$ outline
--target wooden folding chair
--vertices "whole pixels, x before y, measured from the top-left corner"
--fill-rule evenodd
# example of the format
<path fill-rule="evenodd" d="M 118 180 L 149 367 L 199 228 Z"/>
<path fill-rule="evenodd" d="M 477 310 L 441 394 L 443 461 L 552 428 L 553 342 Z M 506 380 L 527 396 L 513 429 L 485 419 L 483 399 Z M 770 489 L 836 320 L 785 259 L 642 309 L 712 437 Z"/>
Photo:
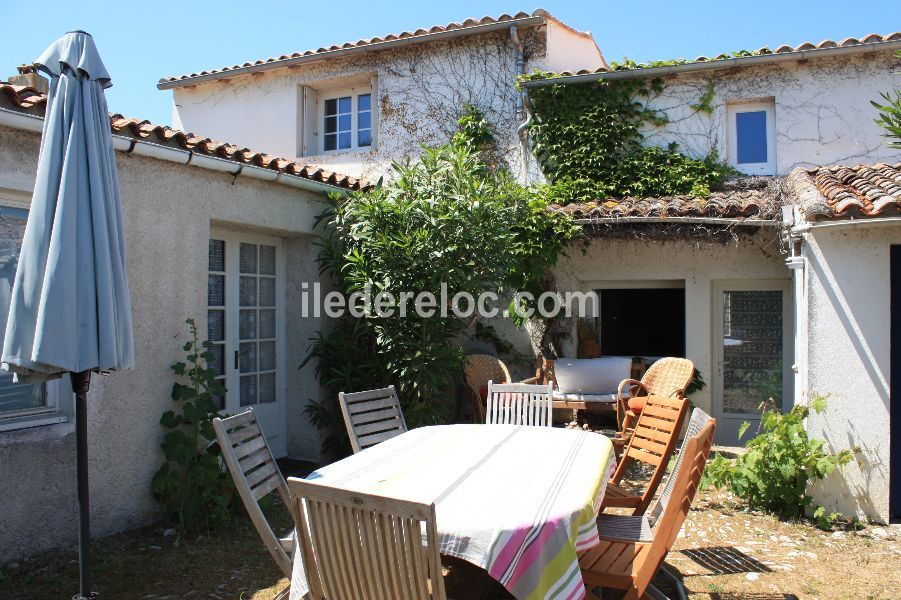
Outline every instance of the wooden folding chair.
<path fill-rule="evenodd" d="M 352 393 L 339 392 L 339 402 L 354 453 L 406 432 L 407 428 L 395 388 L 392 385 L 386 388 Z"/>
<path fill-rule="evenodd" d="M 601 587 L 625 590 L 624 600 L 637 600 L 641 598 L 667 598 L 652 585 L 651 581 L 661 567 L 685 520 L 698 487 L 711 448 L 716 421 L 710 420 L 696 435 L 689 438 L 684 449 L 685 454 L 675 475 L 671 496 L 654 531 L 653 540 L 649 542 L 607 538 L 600 529 L 600 544 L 579 554 L 579 561 L 588 598 L 597 600 L 591 589 Z"/>
<path fill-rule="evenodd" d="M 552 427 L 552 384 L 536 385 L 518 383 L 512 384 L 495 384 L 489 380 L 488 385 L 488 400 L 486 420 L 486 424 L 503 424 L 541 426 Z"/>
<path fill-rule="evenodd" d="M 280 539 L 274 532 L 259 506 L 259 501 L 270 493 L 277 491 L 289 511 L 294 511 L 294 503 L 287 485 L 277 465 L 252 409 L 226 419 L 214 418 L 213 425 L 223 457 L 241 499 L 264 544 L 285 576 L 290 579 L 292 570 L 292 556 L 296 548 L 295 538 L 292 533 Z"/>
<path fill-rule="evenodd" d="M 301 515 L 298 525 L 300 544 L 311 600 L 397 600 L 446 600 L 439 550 L 434 504 L 426 504 L 349 491 L 306 480 L 290 478 L 289 485 L 296 498 L 296 512 Z"/>
<path fill-rule="evenodd" d="M 632 508 L 634 516 L 644 514 L 652 499 L 665 473 L 676 444 L 688 406 L 687 399 L 650 396 L 647 401 L 640 415 L 632 436 L 614 475 L 608 483 L 601 509 L 611 507 Z M 635 460 L 652 466 L 654 471 L 643 493 L 634 495 L 619 484 Z"/>

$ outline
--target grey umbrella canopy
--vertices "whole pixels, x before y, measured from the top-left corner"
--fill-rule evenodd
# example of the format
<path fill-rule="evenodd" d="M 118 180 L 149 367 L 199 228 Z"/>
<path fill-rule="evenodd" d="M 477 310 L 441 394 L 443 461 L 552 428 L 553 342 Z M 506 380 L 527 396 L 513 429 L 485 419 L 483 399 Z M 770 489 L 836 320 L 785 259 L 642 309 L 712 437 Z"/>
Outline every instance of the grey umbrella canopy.
<path fill-rule="evenodd" d="M 34 64 L 51 78 L 34 192 L 11 297 L 10 309 L 2 357 L 3 367 L 17 374 L 20 380 L 36 381 L 56 378 L 67 372 L 124 369 L 134 365 L 131 310 L 125 265 L 124 239 L 117 172 L 104 89 L 112 84 L 90 34 L 72 31 L 53 43 Z"/>
<path fill-rule="evenodd" d="M 36 67 L 51 77 L 34 191 L 13 286 L 2 357 L 3 366 L 23 382 L 49 380 L 70 372 L 75 395 L 77 492 L 79 519 L 80 593 L 75 598 L 95 598 L 91 590 L 87 431 L 87 396 L 91 371 L 128 369 L 134 365 L 131 308 L 125 265 L 125 247 L 116 163 L 104 90 L 112 84 L 90 34 L 76 30 L 55 41 L 35 62 Z"/>

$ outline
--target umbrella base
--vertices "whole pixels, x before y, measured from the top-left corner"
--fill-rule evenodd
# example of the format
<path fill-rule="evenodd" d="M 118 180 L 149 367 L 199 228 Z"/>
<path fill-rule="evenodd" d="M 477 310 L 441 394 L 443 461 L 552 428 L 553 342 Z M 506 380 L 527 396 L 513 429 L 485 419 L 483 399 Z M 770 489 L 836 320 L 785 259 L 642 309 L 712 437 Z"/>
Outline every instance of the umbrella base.
<path fill-rule="evenodd" d="M 72 600 L 96 600 L 101 595 L 97 592 L 91 592 L 90 596 L 85 596 L 78 594 L 72 597 Z"/>

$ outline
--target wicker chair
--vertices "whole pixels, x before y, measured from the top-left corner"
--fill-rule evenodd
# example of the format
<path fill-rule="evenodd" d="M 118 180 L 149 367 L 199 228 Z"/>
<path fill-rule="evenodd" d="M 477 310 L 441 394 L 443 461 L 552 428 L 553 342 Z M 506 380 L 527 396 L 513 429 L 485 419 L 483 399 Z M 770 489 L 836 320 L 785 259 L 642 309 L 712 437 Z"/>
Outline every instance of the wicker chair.
<path fill-rule="evenodd" d="M 484 423 L 486 419 L 486 407 L 482 397 L 481 389 L 487 387 L 489 381 L 496 383 L 513 383 L 509 370 L 503 362 L 496 356 L 485 354 L 472 354 L 467 357 L 467 363 L 465 369 L 465 380 L 470 391 L 475 411 L 476 422 Z M 538 377 L 532 377 L 518 383 L 538 383 Z"/>
<path fill-rule="evenodd" d="M 667 398 L 684 398 L 686 389 L 694 376 L 694 366 L 692 361 L 683 358 L 667 357 L 660 359 L 652 364 L 639 381 L 634 379 L 623 380 L 619 385 L 617 393 L 617 421 L 620 425 L 620 449 L 628 442 L 634 424 L 644 405 L 645 399 L 649 396 L 657 396 Z"/>

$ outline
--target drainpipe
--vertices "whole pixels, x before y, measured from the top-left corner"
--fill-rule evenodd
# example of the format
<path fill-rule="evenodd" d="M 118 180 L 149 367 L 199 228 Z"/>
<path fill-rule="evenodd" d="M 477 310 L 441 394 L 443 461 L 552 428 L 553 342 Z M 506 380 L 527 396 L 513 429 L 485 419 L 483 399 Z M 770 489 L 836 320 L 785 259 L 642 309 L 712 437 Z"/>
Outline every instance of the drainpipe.
<path fill-rule="evenodd" d="M 517 94 L 516 99 L 515 111 L 517 120 L 523 120 L 517 129 L 517 134 L 522 152 L 523 174 L 523 180 L 528 184 L 528 170 L 530 150 L 528 142 L 526 138 L 527 130 L 532 118 L 531 110 L 529 110 L 526 92 L 524 89 Z M 517 75 L 525 74 L 526 63 L 525 58 L 524 47 L 518 35 L 518 27 L 512 24 L 509 29 L 511 40 L 516 49 L 516 64 L 515 69 Z"/>

